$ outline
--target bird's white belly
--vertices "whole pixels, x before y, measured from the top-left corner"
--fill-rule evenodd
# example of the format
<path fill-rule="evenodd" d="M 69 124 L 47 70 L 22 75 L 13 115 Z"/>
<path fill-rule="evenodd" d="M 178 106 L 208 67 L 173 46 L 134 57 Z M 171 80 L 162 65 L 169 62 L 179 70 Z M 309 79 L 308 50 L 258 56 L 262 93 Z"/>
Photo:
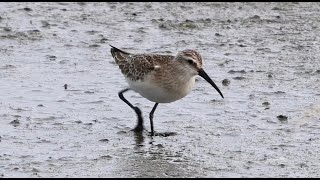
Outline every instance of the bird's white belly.
<path fill-rule="evenodd" d="M 186 96 L 191 91 L 194 84 L 194 78 L 190 79 L 189 83 L 185 84 L 184 85 L 184 86 L 177 89 L 171 91 L 163 88 L 152 82 L 147 80 L 143 81 L 130 81 L 132 80 L 125 78 L 128 83 L 131 89 L 138 93 L 142 96 L 146 98 L 151 101 L 159 103 L 169 103 L 180 99 Z"/>

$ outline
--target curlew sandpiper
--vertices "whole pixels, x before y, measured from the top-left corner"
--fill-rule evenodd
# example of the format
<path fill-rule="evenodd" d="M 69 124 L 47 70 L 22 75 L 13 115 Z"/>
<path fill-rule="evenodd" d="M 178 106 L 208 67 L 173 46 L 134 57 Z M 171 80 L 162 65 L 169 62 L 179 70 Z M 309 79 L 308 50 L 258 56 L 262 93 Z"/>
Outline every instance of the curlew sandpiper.
<path fill-rule="evenodd" d="M 122 90 L 118 94 L 121 99 L 135 111 L 138 117 L 138 124 L 133 130 L 137 132 L 143 131 L 143 119 L 141 110 L 137 107 L 132 105 L 128 100 L 124 98 L 123 93 L 129 90 L 132 90 L 138 93 L 145 98 L 155 103 L 149 115 L 151 130 L 151 136 L 154 136 L 153 121 L 153 115 L 159 103 L 171 103 L 184 97 L 191 92 L 192 88 L 195 83 L 195 76 L 198 75 L 205 79 L 209 83 L 218 91 L 223 99 L 223 95 L 217 86 L 202 68 L 203 61 L 201 56 L 197 51 L 188 49 L 180 52 L 175 56 L 170 55 L 150 54 L 133 54 L 119 49 L 111 45 L 111 53 L 116 63 L 119 67 L 126 80 L 130 87 Z"/>

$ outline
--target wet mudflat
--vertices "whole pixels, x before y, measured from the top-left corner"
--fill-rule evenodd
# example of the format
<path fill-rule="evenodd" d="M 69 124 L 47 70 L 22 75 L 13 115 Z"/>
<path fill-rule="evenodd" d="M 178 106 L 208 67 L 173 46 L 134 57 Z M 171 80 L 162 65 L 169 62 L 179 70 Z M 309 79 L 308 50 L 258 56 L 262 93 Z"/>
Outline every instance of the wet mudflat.
<path fill-rule="evenodd" d="M 199 3 L 60 3 L 22 2 L 16 3 L 0 2 L 0 177 L 320 177 L 320 100 L 319 3 L 219 3 L 215 2 Z M 147 132 L 137 135 L 130 131 L 136 125 L 136 117 L 132 109 L 119 99 L 117 92 L 128 87 L 118 68 L 113 61 L 108 43 L 133 53 L 158 53 L 175 55 L 178 51 L 188 48 L 197 49 L 203 56 L 205 70 L 224 94 L 224 99 L 204 80 L 199 76 L 193 91 L 185 98 L 170 104 L 159 104 L 154 117 L 154 126 L 156 132 L 174 132 L 174 135 L 150 137 Z M 143 111 L 146 130 L 150 131 L 148 115 L 154 104 L 133 92 L 127 92 L 126 97 Z"/>

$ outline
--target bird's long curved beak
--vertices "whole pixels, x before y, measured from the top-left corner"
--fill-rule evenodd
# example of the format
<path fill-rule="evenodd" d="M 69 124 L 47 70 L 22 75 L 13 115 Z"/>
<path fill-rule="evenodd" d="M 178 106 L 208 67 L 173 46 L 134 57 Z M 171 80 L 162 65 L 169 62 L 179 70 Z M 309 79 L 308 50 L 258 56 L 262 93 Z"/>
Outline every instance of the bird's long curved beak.
<path fill-rule="evenodd" d="M 223 95 L 219 89 L 209 76 L 207 75 L 205 71 L 201 68 L 198 72 L 199 74 L 198 75 L 205 79 L 208 83 L 209 83 L 218 91 L 222 98 L 224 98 Z"/>

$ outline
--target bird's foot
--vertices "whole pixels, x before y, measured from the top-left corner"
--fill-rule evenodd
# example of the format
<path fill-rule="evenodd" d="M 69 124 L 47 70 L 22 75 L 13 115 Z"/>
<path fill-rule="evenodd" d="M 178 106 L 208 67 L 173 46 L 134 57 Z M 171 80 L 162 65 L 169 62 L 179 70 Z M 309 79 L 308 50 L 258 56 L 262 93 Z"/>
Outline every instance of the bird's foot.
<path fill-rule="evenodd" d="M 134 129 L 130 130 L 135 132 L 138 133 L 136 132 L 141 132 L 145 129 L 143 128 L 145 127 L 137 125 Z"/>

